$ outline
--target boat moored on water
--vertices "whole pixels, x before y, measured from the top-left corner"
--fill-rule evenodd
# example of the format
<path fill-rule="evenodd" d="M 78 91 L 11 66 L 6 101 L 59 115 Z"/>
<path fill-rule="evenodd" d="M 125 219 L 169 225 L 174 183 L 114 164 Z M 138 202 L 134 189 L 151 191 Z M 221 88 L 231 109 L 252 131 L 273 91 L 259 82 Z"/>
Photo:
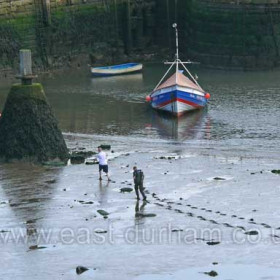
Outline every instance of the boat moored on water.
<path fill-rule="evenodd" d="M 204 91 L 190 72 L 185 65 L 193 63 L 189 61 L 183 62 L 179 59 L 178 46 L 178 36 L 177 25 L 176 23 L 172 25 L 176 31 L 176 51 L 175 60 L 172 62 L 167 62 L 164 64 L 171 64 L 168 70 L 150 95 L 145 98 L 150 103 L 153 108 L 159 110 L 168 112 L 176 116 L 180 116 L 186 112 L 202 108 L 206 106 L 207 102 L 210 97 L 210 94 Z M 172 76 L 165 80 L 168 74 L 173 67 L 176 67 L 176 71 Z M 189 77 L 183 74 L 183 71 L 185 71 Z"/>
<path fill-rule="evenodd" d="M 127 64 L 122 64 L 109 66 L 97 67 L 91 67 L 91 72 L 93 76 L 106 76 L 123 75 L 127 74 L 136 73 L 142 71 L 143 65 L 139 63 L 125 63 Z"/>

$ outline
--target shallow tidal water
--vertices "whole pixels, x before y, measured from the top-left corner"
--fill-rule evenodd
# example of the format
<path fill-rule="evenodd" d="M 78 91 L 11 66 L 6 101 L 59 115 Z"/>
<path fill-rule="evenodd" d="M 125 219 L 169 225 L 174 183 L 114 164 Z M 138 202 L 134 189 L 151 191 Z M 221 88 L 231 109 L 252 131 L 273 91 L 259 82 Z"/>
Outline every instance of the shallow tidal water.
<path fill-rule="evenodd" d="M 146 95 L 152 90 L 165 70 L 161 65 L 145 65 L 143 74 L 106 78 L 91 78 L 86 68 L 39 76 L 50 103 L 58 119 L 69 148 L 93 150 L 100 144 L 111 144 L 113 152 L 108 152 L 113 182 L 98 181 L 97 165 L 72 165 L 57 168 L 31 166 L 27 164 L 4 164 L 0 166 L 0 256 L 2 260 L 1 279 L 134 279 L 141 280 L 184 279 L 280 279 L 279 245 L 280 241 L 279 214 L 280 176 L 271 173 L 271 169 L 280 169 L 280 109 L 280 71 L 262 72 L 226 72 L 194 68 L 204 89 L 210 92 L 212 97 L 206 109 L 186 115 L 178 120 L 162 115 L 150 109 L 144 101 Z M 121 187 L 132 187 L 132 167 L 135 163 L 144 170 L 149 203 L 136 202 L 134 193 L 120 193 Z M 1 112 L 10 84 L 3 81 L 0 85 L 0 108 Z M 78 265 L 87 266 L 90 270 L 80 275 L 74 271 Z M 154 217 L 135 217 L 136 212 L 157 215 Z M 101 208 L 109 213 L 107 220 L 98 212 Z"/>

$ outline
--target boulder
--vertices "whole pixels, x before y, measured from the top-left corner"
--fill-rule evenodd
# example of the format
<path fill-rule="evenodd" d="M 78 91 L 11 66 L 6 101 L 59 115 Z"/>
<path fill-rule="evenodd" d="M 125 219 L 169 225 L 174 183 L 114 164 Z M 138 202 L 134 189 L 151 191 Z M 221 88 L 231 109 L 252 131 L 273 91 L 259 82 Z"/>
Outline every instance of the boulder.
<path fill-rule="evenodd" d="M 249 231 L 245 232 L 246 235 L 258 235 L 259 234 L 258 231 L 254 230 Z"/>
<path fill-rule="evenodd" d="M 206 245 L 212 246 L 220 244 L 220 242 L 218 241 L 209 241 L 205 243 L 208 244 Z"/>
<path fill-rule="evenodd" d="M 104 150 L 110 150 L 111 149 L 111 145 L 106 144 L 103 144 L 99 146 Z"/>
<path fill-rule="evenodd" d="M 101 215 L 105 217 L 106 215 L 106 217 L 110 214 L 104 210 L 101 209 L 96 211 Z"/>
<path fill-rule="evenodd" d="M 99 164 L 98 160 L 96 158 L 92 158 L 90 159 L 86 159 L 85 164 L 88 165 L 92 165 Z"/>
<path fill-rule="evenodd" d="M 217 180 L 221 180 L 219 181 L 223 180 L 227 180 L 225 178 L 219 177 L 215 177 L 212 179 Z"/>
<path fill-rule="evenodd" d="M 127 187 L 123 187 L 125 188 L 121 188 L 120 191 L 122 193 L 128 192 L 132 192 L 133 190 L 134 189 Z"/>
<path fill-rule="evenodd" d="M 83 266 L 79 266 L 77 267 L 76 268 L 76 273 L 79 275 L 85 272 L 86 271 L 90 270 L 89 269 Z"/>
<path fill-rule="evenodd" d="M 73 155 L 73 154 L 70 156 L 71 164 L 83 164 L 85 161 L 85 157 L 80 155 Z"/>
<path fill-rule="evenodd" d="M 213 270 L 209 272 L 205 272 L 203 273 L 212 277 L 214 277 L 218 276 L 218 273 L 215 271 Z"/>

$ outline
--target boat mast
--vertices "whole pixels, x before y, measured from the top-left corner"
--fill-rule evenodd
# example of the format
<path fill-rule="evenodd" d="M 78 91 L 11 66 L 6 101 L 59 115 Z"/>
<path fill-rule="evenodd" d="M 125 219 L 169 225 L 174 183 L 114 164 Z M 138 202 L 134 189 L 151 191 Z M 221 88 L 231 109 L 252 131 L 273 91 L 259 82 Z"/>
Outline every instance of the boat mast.
<path fill-rule="evenodd" d="M 173 23 L 172 27 L 175 29 L 176 37 L 176 52 L 175 56 L 176 66 L 176 84 L 177 82 L 177 75 L 179 68 L 178 70 L 179 66 L 179 51 L 178 34 L 177 23 Z"/>
<path fill-rule="evenodd" d="M 172 27 L 175 29 L 176 37 L 176 49 L 175 60 L 172 62 L 164 62 L 164 64 L 171 64 L 171 65 L 165 74 L 154 89 L 153 91 L 155 91 L 165 78 L 175 64 L 176 66 L 176 85 L 178 82 L 179 64 L 181 64 L 191 78 L 194 83 L 203 91 L 203 90 L 197 81 L 192 75 L 188 69 L 185 65 L 186 64 L 198 64 L 200 63 L 190 61 L 182 62 L 179 58 L 179 47 L 178 34 L 177 23 L 173 23 Z"/>

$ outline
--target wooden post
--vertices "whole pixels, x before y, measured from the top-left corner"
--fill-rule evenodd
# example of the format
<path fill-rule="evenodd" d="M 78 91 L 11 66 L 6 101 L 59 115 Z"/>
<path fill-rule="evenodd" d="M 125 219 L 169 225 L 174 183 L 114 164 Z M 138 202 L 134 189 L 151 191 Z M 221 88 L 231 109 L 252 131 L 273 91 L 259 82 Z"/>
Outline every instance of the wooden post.
<path fill-rule="evenodd" d="M 20 72 L 18 76 L 15 76 L 20 79 L 21 79 L 22 83 L 22 85 L 31 85 L 32 83 L 32 79 L 36 77 L 36 76 L 33 75 L 32 70 L 32 63 L 31 50 L 25 49 L 21 49 L 20 52 L 19 57 L 20 55 Z"/>
<path fill-rule="evenodd" d="M 132 48 L 132 38 L 131 21 L 131 11 L 130 0 L 127 0 L 127 40 L 126 44 L 127 44 L 126 48 L 127 50 L 127 54 L 129 54 Z"/>
<path fill-rule="evenodd" d="M 136 9 L 137 15 L 136 20 L 137 20 L 136 25 L 135 36 L 136 34 L 135 39 L 137 47 L 143 48 L 144 44 L 143 33 L 143 8 L 140 4 L 137 8 L 136 6 L 137 11 Z"/>
<path fill-rule="evenodd" d="M 42 5 L 43 17 L 43 21 L 46 26 L 50 25 L 51 21 L 51 17 L 50 4 L 50 0 L 42 0 Z"/>
<path fill-rule="evenodd" d="M 114 14 L 115 18 L 115 25 L 117 37 L 117 39 L 119 39 L 119 35 L 117 34 L 119 34 L 118 19 L 118 11 L 117 0 L 114 0 L 114 8 L 115 16 Z"/>
<path fill-rule="evenodd" d="M 32 66 L 31 51 L 27 49 L 23 49 L 21 50 L 20 51 L 20 74 L 21 76 L 25 76 L 32 75 Z"/>

